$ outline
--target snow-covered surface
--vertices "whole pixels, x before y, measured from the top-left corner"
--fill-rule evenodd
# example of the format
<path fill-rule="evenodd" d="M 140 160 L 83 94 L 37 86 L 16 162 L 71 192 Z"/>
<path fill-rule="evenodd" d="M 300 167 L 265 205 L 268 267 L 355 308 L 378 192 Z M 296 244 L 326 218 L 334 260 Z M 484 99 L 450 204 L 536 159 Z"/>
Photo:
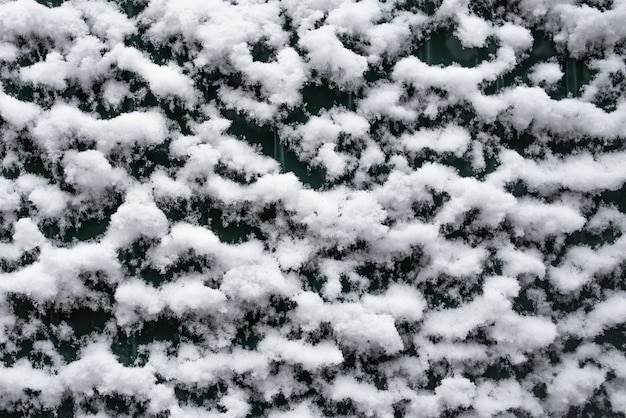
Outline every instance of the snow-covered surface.
<path fill-rule="evenodd" d="M 77 416 L 270 417 L 363 416 L 379 417 L 616 416 L 626 415 L 626 100 L 626 1 L 523 0 L 514 2 L 453 0 L 434 1 L 320 0 L 140 0 L 134 1 L 72 0 L 57 4 L 20 0 L 0 2 L 0 266 L 0 414 Z"/>

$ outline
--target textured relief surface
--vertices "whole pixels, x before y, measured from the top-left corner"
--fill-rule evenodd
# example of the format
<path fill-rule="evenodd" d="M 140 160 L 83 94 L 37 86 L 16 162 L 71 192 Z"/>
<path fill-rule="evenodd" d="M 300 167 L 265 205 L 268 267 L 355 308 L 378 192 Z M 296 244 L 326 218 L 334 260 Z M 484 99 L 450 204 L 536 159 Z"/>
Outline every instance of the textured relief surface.
<path fill-rule="evenodd" d="M 52 1 L 0 1 L 0 409 L 1 416 L 308 417 L 466 417 L 623 416 L 626 412 L 626 186 L 626 65 L 626 0 L 392 1 L 362 0 Z"/>

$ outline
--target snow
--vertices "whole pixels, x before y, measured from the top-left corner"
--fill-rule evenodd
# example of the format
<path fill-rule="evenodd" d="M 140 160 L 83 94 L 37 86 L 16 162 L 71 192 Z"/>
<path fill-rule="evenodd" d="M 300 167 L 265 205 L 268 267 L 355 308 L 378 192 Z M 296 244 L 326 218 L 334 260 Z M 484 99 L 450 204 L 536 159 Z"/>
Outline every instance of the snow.
<path fill-rule="evenodd" d="M 550 85 L 558 82 L 562 78 L 564 74 L 560 67 L 557 63 L 541 63 L 534 66 L 532 72 L 529 76 L 530 81 L 537 85 L 544 83 Z"/>
<path fill-rule="evenodd" d="M 602 417 L 626 413 L 626 359 L 620 338 L 626 317 L 623 280 L 626 257 L 626 217 L 624 210 L 626 107 L 624 54 L 626 2 L 521 0 L 512 8 L 497 7 L 494 2 L 440 1 L 427 10 L 423 2 L 364 0 L 243 0 L 111 2 L 103 0 L 73 0 L 56 6 L 28 0 L 0 2 L 0 161 L 0 415 L 229 417 L 412 416 L 577 416 L 595 408 Z M 476 65 L 465 68 L 458 54 L 474 57 Z"/>

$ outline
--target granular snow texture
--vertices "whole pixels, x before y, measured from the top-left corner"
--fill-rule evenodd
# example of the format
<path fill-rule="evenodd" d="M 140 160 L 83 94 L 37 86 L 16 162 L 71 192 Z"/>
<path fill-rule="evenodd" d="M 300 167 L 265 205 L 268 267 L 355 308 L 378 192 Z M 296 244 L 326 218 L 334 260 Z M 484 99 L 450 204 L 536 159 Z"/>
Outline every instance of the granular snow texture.
<path fill-rule="evenodd" d="M 626 416 L 626 0 L 175 0 L 0 1 L 0 417 L 493 417 Z"/>

